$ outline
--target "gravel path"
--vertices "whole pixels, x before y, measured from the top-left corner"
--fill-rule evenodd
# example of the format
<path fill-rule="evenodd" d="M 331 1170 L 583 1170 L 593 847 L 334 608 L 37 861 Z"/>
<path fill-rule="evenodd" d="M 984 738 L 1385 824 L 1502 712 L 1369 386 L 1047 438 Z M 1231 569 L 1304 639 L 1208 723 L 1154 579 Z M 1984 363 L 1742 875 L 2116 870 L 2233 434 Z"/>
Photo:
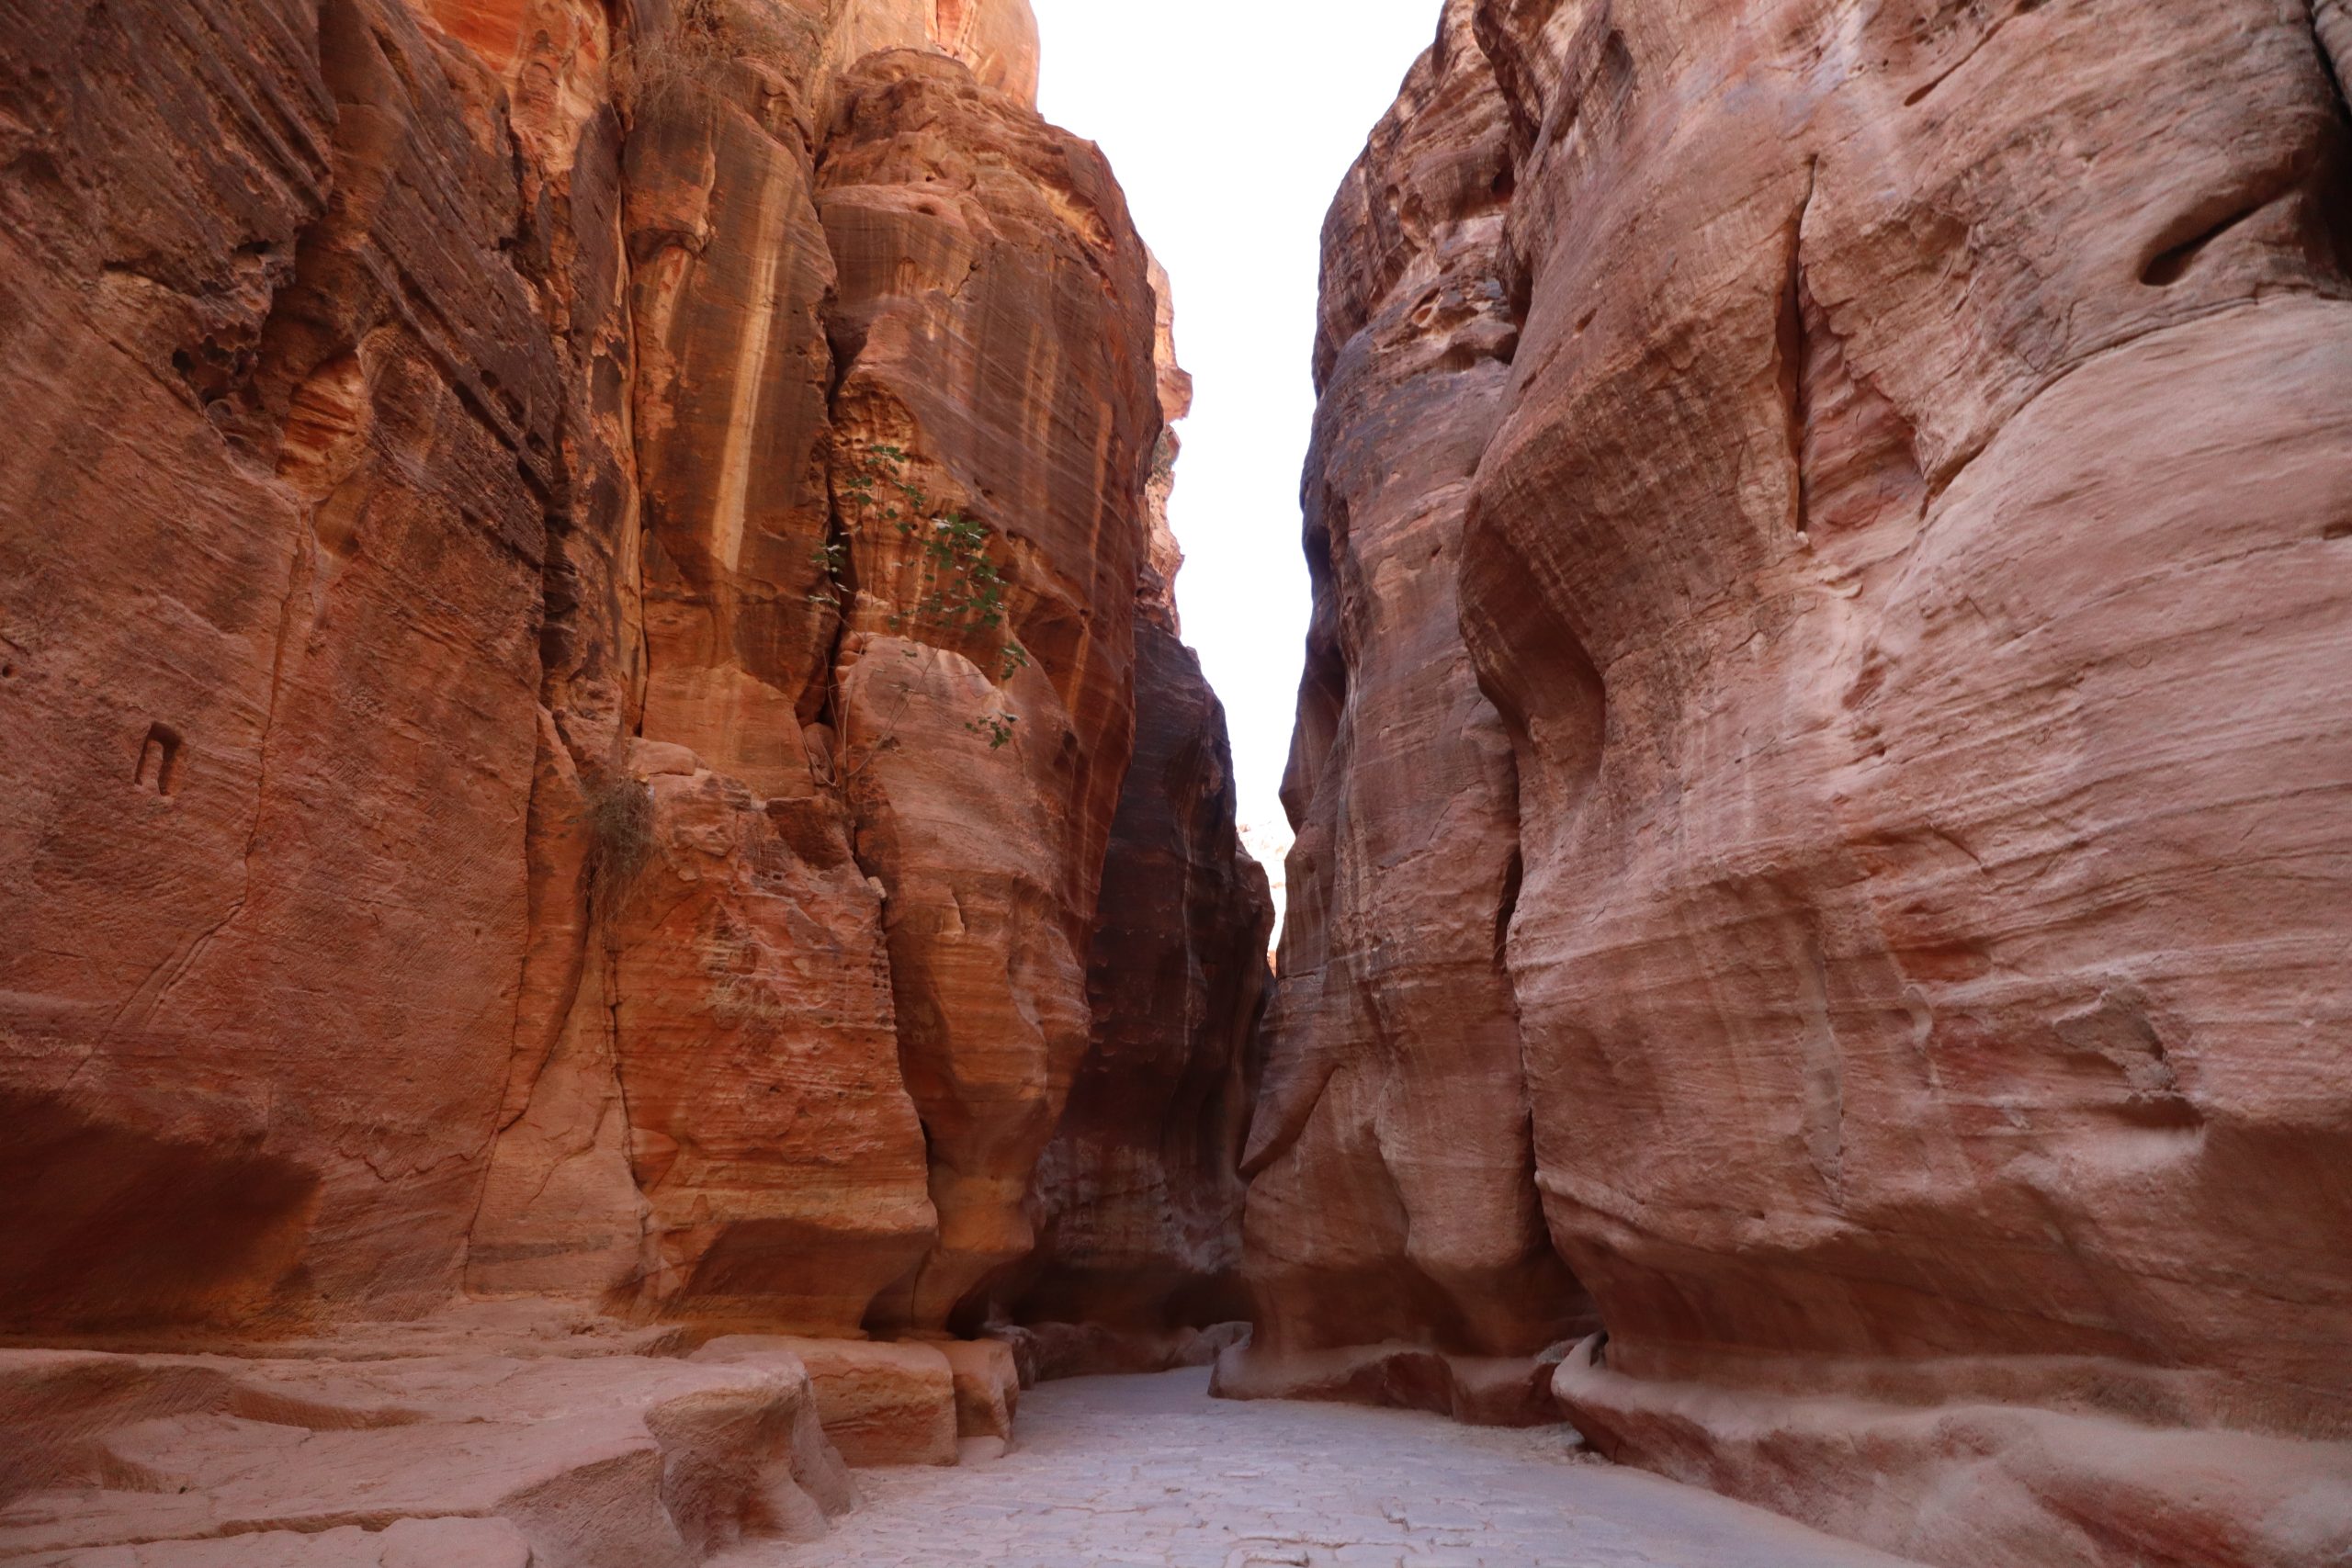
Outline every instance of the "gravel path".
<path fill-rule="evenodd" d="M 1772 1515 L 1694 1489 L 1570 1454 L 1563 1427 L 1517 1433 L 1460 1427 L 1433 1416 L 1327 1404 L 1208 1400 L 1204 1371 L 1155 1376 L 1082 1379 L 1046 1385 L 1023 1395 L 1016 1450 L 996 1461 L 954 1469 L 859 1472 L 865 1504 L 820 1545 L 742 1553 L 729 1568 L 1907 1568 L 1903 1561 L 1823 1536 Z"/>

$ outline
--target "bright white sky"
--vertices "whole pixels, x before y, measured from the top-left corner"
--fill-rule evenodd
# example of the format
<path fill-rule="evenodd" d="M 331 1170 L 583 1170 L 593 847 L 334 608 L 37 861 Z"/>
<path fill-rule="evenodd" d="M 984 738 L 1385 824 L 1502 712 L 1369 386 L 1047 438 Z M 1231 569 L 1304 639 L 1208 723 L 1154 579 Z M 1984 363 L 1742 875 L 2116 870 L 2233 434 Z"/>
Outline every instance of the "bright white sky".
<path fill-rule="evenodd" d="M 1196 378 L 1196 409 L 1186 423 L 1171 517 L 1188 559 L 1179 588 L 1183 628 L 1228 711 L 1241 795 L 1240 815 L 1258 840 L 1288 838 L 1277 792 L 1286 756 L 1309 606 L 1296 495 L 1313 412 L 1311 367 L 1321 220 L 1340 181 L 1439 24 L 1441 0 L 1033 0 L 1043 35 L 1042 110 L 1051 120 L 1100 143 L 1114 165 L 1141 232 L 1172 276 L 1179 357 Z"/>

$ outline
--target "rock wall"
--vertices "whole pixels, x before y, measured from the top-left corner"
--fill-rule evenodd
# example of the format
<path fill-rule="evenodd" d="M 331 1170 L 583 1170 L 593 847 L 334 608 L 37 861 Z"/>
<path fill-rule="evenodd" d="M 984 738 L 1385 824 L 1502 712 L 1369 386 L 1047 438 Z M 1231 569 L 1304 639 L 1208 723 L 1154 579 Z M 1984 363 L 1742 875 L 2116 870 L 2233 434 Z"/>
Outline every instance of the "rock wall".
<path fill-rule="evenodd" d="M 1260 917 L 1234 852 L 1220 716 L 1175 637 L 1164 523 L 1163 292 L 1100 152 L 1036 117 L 1036 27 L 1023 0 L 76 0 L 0 6 L 0 400 L 20 434 L 0 463 L 0 712 L 13 739 L 0 807 L 0 1100 L 18 1218 L 0 1244 L 0 1334 L 111 1348 L 298 1347 L 452 1309 L 663 1320 L 762 1336 L 806 1390 L 791 1344 L 968 1331 L 1035 1245 L 1031 1182 L 1106 1010 L 1125 1053 L 1200 1077 L 1198 1158 L 1170 1158 L 1169 1194 L 1201 1215 L 1173 1246 L 1229 1254 L 1239 1049 L 1256 991 L 1224 953 Z M 1125 899 L 1182 897 L 1095 958 L 1095 916 L 1142 702 L 1161 818 L 1125 828 Z M 988 1347 L 933 1353 L 984 1437 L 1011 1420 Z M 1170 1101 L 1113 1099 L 1085 1114 L 1096 1138 L 1163 1133 Z M 812 1363 L 819 1410 L 871 1369 L 831 1351 Z M 1159 1016 L 1130 991 L 1172 966 L 1189 1000 Z M 543 1338 L 499 1330 L 497 1354 L 541 1354 Z"/>
<path fill-rule="evenodd" d="M 1499 266 L 1510 175 L 1509 123 L 1462 3 L 1341 188 L 1325 229 L 1326 256 L 1316 368 L 1321 398 L 1303 493 L 1316 609 L 1284 797 L 1295 830 L 1279 989 L 1266 1025 L 1269 1068 L 1248 1149 L 1247 1267 L 1258 1327 L 1250 1347 L 1226 1356 L 1217 1384 L 1227 1394 L 1357 1394 L 1426 1404 L 1487 1421 L 1555 1420 L 1541 1352 L 1587 1327 L 1589 1303 L 1549 1245 L 1538 1204 L 1521 1043 L 1500 945 L 1521 879 L 1510 741 L 1473 671 L 1458 626 L 1456 581 L 1469 475 L 1501 414 L 1517 331 Z"/>
<path fill-rule="evenodd" d="M 1026 1204 L 1039 1240 L 1029 1263 L 992 1290 L 994 1329 L 1022 1348 L 1027 1377 L 1153 1369 L 1205 1354 L 1201 1330 L 1249 1315 L 1239 1280 L 1242 1145 L 1258 1089 L 1254 1034 L 1270 977 L 1265 953 L 1272 916 L 1265 872 L 1240 843 L 1224 710 L 1181 637 L 1173 586 L 1183 558 L 1167 518 L 1179 443 L 1171 427 L 1162 435 L 1148 499 L 1146 548 L 1136 588 L 1136 732 L 1134 756 L 1114 816 L 1088 977 L 1091 1039 L 1054 1138 L 1038 1163 Z M 1176 361 L 1171 291 L 1155 263 L 1157 391 L 1169 426 L 1191 411 L 1192 381 Z"/>
<path fill-rule="evenodd" d="M 1401 592 L 1406 563 L 1363 558 L 1366 505 L 1438 431 L 1459 434 L 1392 512 L 1459 518 L 1459 638 L 1510 756 L 1413 796 L 1424 832 L 1482 818 L 1520 856 L 1515 902 L 1477 886 L 1464 920 L 1500 939 L 1548 1234 L 1607 1325 L 1553 1379 L 1567 1412 L 1604 1450 L 1938 1563 L 2311 1563 L 2352 1551 L 2352 1093 L 2342 933 L 2352 922 L 2345 651 L 2352 624 L 2352 282 L 2342 10 L 2290 0 L 2111 6 L 1769 0 L 1736 6 L 1483 0 L 1458 6 L 1335 209 L 1309 554 L 1323 579 L 1293 795 L 1302 838 L 1273 1030 L 1278 1062 L 1331 1005 L 1335 953 L 1431 950 L 1420 911 L 1394 906 L 1351 933 L 1349 830 L 1367 732 L 1419 741 L 1441 727 L 1373 728 L 1439 664 L 1371 608 Z M 1279 1332 L 1294 1279 L 1331 1341 L 1397 1334 L 1295 1238 L 1294 1174 L 1278 1160 L 1252 1181 L 1247 1264 Z M 1451 348 L 1453 394 L 1335 464 L 1360 394 L 1351 355 L 1410 366 Z M 1474 209 L 1473 188 L 1509 207 L 1482 268 L 1497 297 L 1458 305 L 1411 236 Z M 1474 1053 L 1492 984 L 1463 964 L 1419 1048 Z M 1394 1213 L 1401 1187 L 1362 1156 L 1307 1188 L 1322 1205 Z M 1389 1071 L 1368 1029 L 1317 1074 Z M 1383 173 L 1418 141 L 1452 200 Z M 1441 1302 L 1408 1314 L 1403 1332 L 1435 1344 L 1454 1327 Z M 1348 1007 L 1429 1005 L 1408 975 Z M 1381 327 L 1383 302 L 1427 299 L 1423 325 Z M 1518 1089 L 1501 1071 L 1479 1093 L 1499 1124 Z M 1295 1121 L 1279 1066 L 1264 1115 Z M 1367 170 L 1398 191 L 1364 209 Z"/>

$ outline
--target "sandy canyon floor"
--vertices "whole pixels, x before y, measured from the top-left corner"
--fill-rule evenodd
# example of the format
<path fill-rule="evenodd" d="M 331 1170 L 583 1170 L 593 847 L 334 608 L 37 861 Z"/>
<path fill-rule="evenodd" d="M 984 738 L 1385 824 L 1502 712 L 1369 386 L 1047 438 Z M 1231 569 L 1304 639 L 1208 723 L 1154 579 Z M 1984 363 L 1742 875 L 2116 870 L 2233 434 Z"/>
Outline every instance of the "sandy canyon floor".
<path fill-rule="evenodd" d="M 1901 1568 L 1905 1561 L 1828 1538 L 1759 1509 L 1577 1455 L 1565 1427 L 1520 1432 L 1463 1428 L 1425 1415 L 1303 1403 L 1211 1401 L 1204 1371 L 1155 1376 L 1092 1378 L 1048 1384 L 1023 1394 L 1016 1450 L 993 1462 L 952 1469 L 898 1468 L 859 1472 L 865 1504 L 821 1544 L 747 1550 L 727 1560 L 727 1568 L 1098 1568 L 1111 1563 L 1193 1568 Z"/>

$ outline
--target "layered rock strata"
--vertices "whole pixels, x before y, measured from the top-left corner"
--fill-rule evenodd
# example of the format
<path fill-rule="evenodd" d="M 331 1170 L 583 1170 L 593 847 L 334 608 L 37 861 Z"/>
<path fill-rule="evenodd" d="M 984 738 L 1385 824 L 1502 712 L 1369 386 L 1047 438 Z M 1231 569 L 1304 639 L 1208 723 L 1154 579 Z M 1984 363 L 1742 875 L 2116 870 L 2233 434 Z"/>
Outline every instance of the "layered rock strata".
<path fill-rule="evenodd" d="M 1384 1398 L 1497 1423 L 1555 1420 L 1543 1352 L 1589 1327 L 1589 1302 L 1552 1248 L 1539 1208 L 1519 1029 L 1501 948 L 1521 879 L 1512 752 L 1502 721 L 1480 690 L 1458 626 L 1457 578 L 1470 476 L 1505 407 L 1518 329 L 1503 276 L 1502 240 L 1510 175 L 1510 123 L 1461 2 L 1344 184 L 1329 220 L 1316 373 L 1321 397 L 1303 492 L 1315 613 L 1284 797 L 1295 829 L 1279 988 L 1266 1024 L 1268 1074 L 1248 1144 L 1247 1274 L 1256 1303 L 1254 1339 L 1220 1364 L 1220 1393 Z"/>
<path fill-rule="evenodd" d="M 1464 128 L 1430 162 L 1488 170 L 1503 218 L 1495 334 L 1516 333 L 1489 412 L 1476 391 L 1411 428 L 1484 423 L 1427 504 L 1460 510 L 1460 637 L 1508 742 L 1520 880 L 1498 936 L 1533 1120 L 1534 1181 L 1552 1239 L 1607 1324 L 1554 1378 L 1565 1407 L 1601 1449 L 1934 1562 L 2309 1564 L 2352 1551 L 2352 1278 L 2347 991 L 2339 963 L 2352 897 L 2340 851 L 2352 824 L 2343 685 L 2352 620 L 2352 299 L 2341 8 L 2282 0 L 2090 7 L 2026 4 L 1623 6 L 1600 0 L 1481 0 L 1467 10 L 1509 158 Z M 1332 935 L 1306 846 L 1277 1017 L 1330 996 Z M 1391 696 L 1360 655 L 1303 702 L 1302 750 Z M 1463 112 L 1429 85 L 1464 49 L 1459 6 L 1401 107 L 1431 137 Z M 1360 174 L 1335 218 L 1336 275 L 1376 276 L 1396 243 L 1356 222 Z M 1295 1244 L 1259 1220 L 1272 1166 L 1252 1184 L 1250 1269 L 1272 1280 L 1295 1269 Z M 1317 1292 L 1338 1339 L 1392 1332 L 1346 1290 Z M 1461 785 L 1419 795 L 1423 821 L 1451 822 L 1489 796 Z M 1345 579 L 1324 592 L 1326 638 L 1353 635 Z M 1334 1172 L 1319 1190 L 1335 1206 L 1387 1191 Z M 1424 927 L 1394 914 L 1373 935 L 1412 953 Z M 1395 468 L 1387 450 L 1344 471 L 1361 489 Z M 1485 982 L 1452 981 L 1475 1020 Z"/>
<path fill-rule="evenodd" d="M 1159 312 L 1148 260 L 1100 152 L 1037 118 L 1035 26 L 1023 0 L 226 0 L 122 5 L 0 5 L 0 399 L 17 434 L 0 467 L 0 712 L 13 739 L 0 807 L 0 1098 L 18 1216 L 0 1243 L 0 1329 L 28 1342 L 300 1354 L 322 1333 L 440 1313 L 460 1295 L 692 1325 L 831 1341 L 968 1331 L 1034 1245 L 1030 1185 L 1097 1030 L 1089 975 L 1097 899 L 1137 724 L 1205 739 L 1214 709 L 1196 682 L 1137 675 L 1137 618 L 1167 597 Z M 939 1345 L 948 1436 L 1003 1439 L 1011 1359 L 1002 1347 Z M 1231 880 L 1229 798 L 1188 774 L 1186 875 Z M 1203 1168 L 1204 1213 L 1232 1200 L 1231 1171 Z M 1193 1010 L 1245 1010 L 1229 987 Z"/>
<path fill-rule="evenodd" d="M 851 1478 L 818 1420 L 819 1399 L 802 1365 L 787 1353 L 738 1356 L 723 1367 L 642 1356 L 582 1355 L 573 1347 L 513 1338 L 490 1347 L 480 1337 L 462 1353 L 299 1359 L 40 1351 L 0 1351 L 0 1412 L 14 1440 L 0 1451 L 0 1550 L 9 1560 L 67 1568 L 246 1568 L 256 1562 L 324 1568 L 432 1563 L 492 1568 L 552 1563 L 616 1568 L 687 1568 L 746 1541 L 814 1540 L 854 1501 Z"/>

